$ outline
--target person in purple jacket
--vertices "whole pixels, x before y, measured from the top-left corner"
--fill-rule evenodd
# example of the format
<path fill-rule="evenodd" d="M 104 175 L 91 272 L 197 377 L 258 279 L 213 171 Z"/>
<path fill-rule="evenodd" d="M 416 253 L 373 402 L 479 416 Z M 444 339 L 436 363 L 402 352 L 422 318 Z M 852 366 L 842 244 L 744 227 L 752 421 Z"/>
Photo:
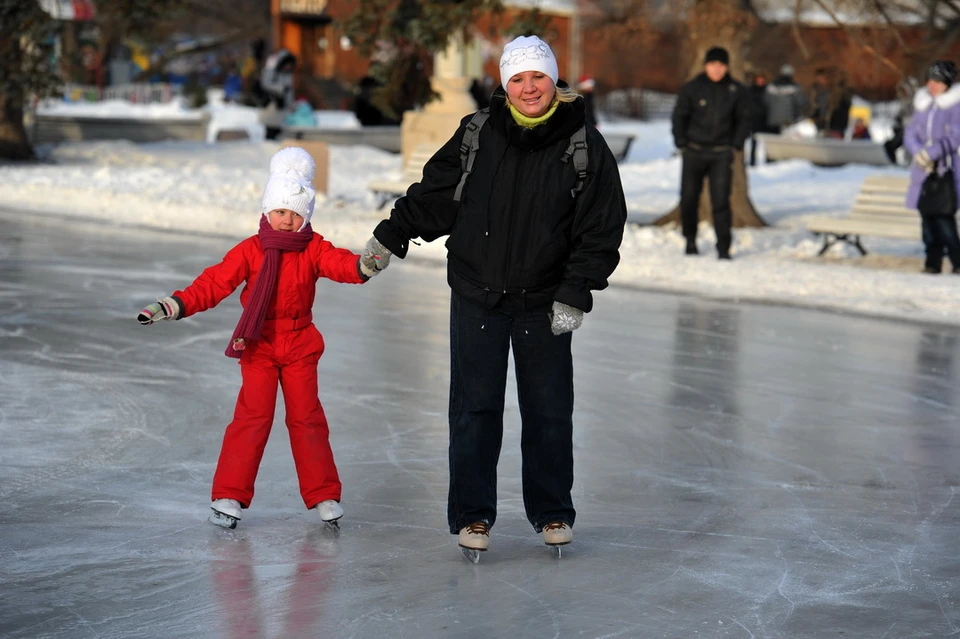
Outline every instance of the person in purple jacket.
<path fill-rule="evenodd" d="M 954 86 L 958 73 L 956 65 L 950 61 L 936 61 L 926 71 L 926 86 L 918 91 L 914 98 L 915 111 L 904 136 L 904 145 L 914 158 L 906 204 L 908 208 L 917 208 L 922 185 L 927 176 L 934 171 L 943 171 L 949 158 L 954 174 L 956 188 L 960 193 L 960 176 L 958 150 L 960 146 L 960 84 Z M 960 241 L 955 215 L 925 215 L 921 213 L 923 242 L 926 250 L 924 273 L 941 273 L 944 251 L 948 254 L 953 267 L 953 273 L 960 273 Z"/>

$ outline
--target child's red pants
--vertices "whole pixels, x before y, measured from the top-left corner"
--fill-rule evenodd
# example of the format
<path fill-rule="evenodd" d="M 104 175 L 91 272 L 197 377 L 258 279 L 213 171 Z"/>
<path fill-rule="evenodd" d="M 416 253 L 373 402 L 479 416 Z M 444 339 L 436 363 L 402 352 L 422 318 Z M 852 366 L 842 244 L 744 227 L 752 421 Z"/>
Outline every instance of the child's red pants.
<path fill-rule="evenodd" d="M 324 349 L 324 341 L 308 315 L 298 320 L 269 320 L 265 322 L 261 338 L 248 345 L 240 360 L 242 383 L 235 409 L 233 421 L 227 426 L 213 482 L 212 500 L 226 498 L 238 500 L 244 507 L 249 506 L 254 496 L 254 483 L 274 419 L 278 384 L 282 390 L 286 413 L 286 420 L 302 498 L 308 509 L 327 499 L 340 501 L 341 486 L 329 441 L 329 429 L 318 395 L 318 361 Z"/>

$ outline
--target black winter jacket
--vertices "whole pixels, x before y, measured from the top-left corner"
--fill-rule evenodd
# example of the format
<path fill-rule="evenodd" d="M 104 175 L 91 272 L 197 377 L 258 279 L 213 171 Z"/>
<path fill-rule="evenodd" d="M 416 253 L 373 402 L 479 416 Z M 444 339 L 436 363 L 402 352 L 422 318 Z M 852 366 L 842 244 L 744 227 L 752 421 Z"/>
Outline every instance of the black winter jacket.
<path fill-rule="evenodd" d="M 727 147 L 742 149 L 751 129 L 751 115 L 748 98 L 744 87 L 728 75 L 718 82 L 711 81 L 704 72 L 680 88 L 672 118 L 672 130 L 676 146 L 682 148 L 692 145 L 708 148 Z"/>
<path fill-rule="evenodd" d="M 577 181 L 573 163 L 561 161 L 572 134 L 584 124 L 583 102 L 562 103 L 546 122 L 529 130 L 515 123 L 505 102 L 502 87 L 492 97 L 490 118 L 481 130 L 475 164 L 459 203 L 452 198 L 461 177 L 460 145 L 470 116 L 464 117 L 456 134 L 425 164 L 422 182 L 411 185 L 405 196 L 397 201 L 389 219 L 380 223 L 373 235 L 401 259 L 406 255 L 409 239 L 421 238 L 428 242 L 448 234 L 448 282 L 455 292 L 490 309 L 506 295 L 518 298 L 528 310 L 549 309 L 554 300 L 589 312 L 592 307 L 592 290 L 603 290 L 619 261 L 619 248 L 626 219 L 626 208 L 617 163 L 599 131 L 587 125 L 588 169 L 584 187 L 575 200 L 570 193 Z"/>

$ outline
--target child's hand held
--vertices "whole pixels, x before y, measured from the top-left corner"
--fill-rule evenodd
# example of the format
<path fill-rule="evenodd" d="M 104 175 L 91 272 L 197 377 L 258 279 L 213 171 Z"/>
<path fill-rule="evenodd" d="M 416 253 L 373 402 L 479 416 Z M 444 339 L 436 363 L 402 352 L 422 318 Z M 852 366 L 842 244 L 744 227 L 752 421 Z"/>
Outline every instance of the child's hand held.
<path fill-rule="evenodd" d="M 168 320 L 175 319 L 179 316 L 180 310 L 177 300 L 171 297 L 166 297 L 149 305 L 139 312 L 137 318 L 138 322 L 143 325 L 149 325 L 159 320 Z"/>
<path fill-rule="evenodd" d="M 378 274 L 389 265 L 391 255 L 391 251 L 381 244 L 375 237 L 371 237 L 368 241 L 360 257 L 360 270 L 366 277 L 371 278 Z"/>

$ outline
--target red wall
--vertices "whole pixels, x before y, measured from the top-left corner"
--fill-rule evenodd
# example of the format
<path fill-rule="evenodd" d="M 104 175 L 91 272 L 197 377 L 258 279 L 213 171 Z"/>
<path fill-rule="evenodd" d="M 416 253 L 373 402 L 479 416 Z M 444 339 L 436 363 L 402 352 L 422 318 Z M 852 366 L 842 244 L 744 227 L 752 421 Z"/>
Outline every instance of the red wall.
<path fill-rule="evenodd" d="M 815 69 L 822 66 L 831 67 L 847 76 L 848 82 L 858 94 L 871 99 L 892 99 L 900 75 L 864 48 L 865 44 L 891 61 L 895 67 L 921 71 L 925 60 L 909 60 L 894 35 L 884 30 L 860 29 L 852 38 L 848 31 L 839 28 L 802 26 L 799 31 L 802 49 L 790 25 L 766 25 L 756 30 L 746 54 L 747 67 L 775 76 L 781 65 L 788 62 L 795 67 L 797 80 L 805 85 L 812 81 Z M 637 87 L 673 93 L 685 82 L 692 62 L 686 58 L 683 33 L 678 25 L 671 28 L 650 28 L 627 37 L 616 37 L 616 27 L 605 29 L 583 29 L 581 63 L 583 72 L 595 78 L 600 91 L 616 88 Z M 333 78 L 351 87 L 368 72 L 369 60 L 355 49 L 343 50 L 338 22 L 354 11 L 356 5 L 348 0 L 328 0 L 327 14 L 333 20 L 323 31 L 329 48 L 325 51 L 314 50 L 306 53 L 318 60 L 303 60 L 315 76 Z M 499 53 L 506 39 L 502 34 L 518 15 L 514 9 L 484 16 L 475 24 L 474 35 L 484 41 L 489 55 L 483 71 L 495 80 L 499 80 Z M 571 19 L 563 16 L 553 16 L 543 36 L 551 44 L 558 59 L 561 77 L 573 83 L 577 78 L 568 78 Z M 303 35 L 296 20 L 275 18 L 282 45 L 302 56 Z M 905 27 L 899 31 L 910 49 L 921 48 L 929 39 L 921 28 Z M 948 57 L 960 61 L 959 41 L 952 48 Z"/>

